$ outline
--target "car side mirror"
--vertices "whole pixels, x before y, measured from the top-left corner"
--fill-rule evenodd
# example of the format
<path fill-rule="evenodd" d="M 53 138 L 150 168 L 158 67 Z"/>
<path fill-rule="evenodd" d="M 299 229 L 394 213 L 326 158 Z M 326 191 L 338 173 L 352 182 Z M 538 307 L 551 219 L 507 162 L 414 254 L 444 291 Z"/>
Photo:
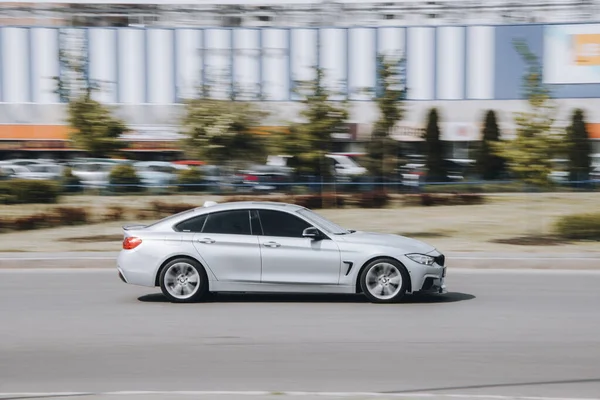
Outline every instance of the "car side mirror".
<path fill-rule="evenodd" d="M 314 240 L 318 240 L 322 238 L 322 234 L 321 233 L 318 229 L 313 227 L 309 227 L 309 228 L 304 229 L 302 236 L 308 238 L 310 238 Z"/>

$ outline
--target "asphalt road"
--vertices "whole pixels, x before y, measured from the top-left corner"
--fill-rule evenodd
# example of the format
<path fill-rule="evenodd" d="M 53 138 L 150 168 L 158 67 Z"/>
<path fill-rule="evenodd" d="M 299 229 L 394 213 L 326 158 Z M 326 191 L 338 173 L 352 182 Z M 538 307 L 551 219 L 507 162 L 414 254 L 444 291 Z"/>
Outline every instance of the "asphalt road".
<path fill-rule="evenodd" d="M 577 398 L 600 398 L 600 273 L 592 271 L 569 272 L 549 271 L 449 271 L 447 284 L 451 293 L 444 296 L 412 298 L 398 305 L 373 305 L 358 296 L 313 296 L 221 295 L 204 304 L 178 305 L 167 303 L 158 290 L 124 285 L 113 271 L 83 270 L 70 271 L 38 270 L 0 270 L 0 393 L 0 398 L 28 397 L 22 393 L 89 392 L 105 394 L 85 398 L 122 400 L 122 394 L 106 394 L 117 391 L 245 391 L 237 394 L 195 394 L 199 398 L 241 399 L 251 391 L 279 392 L 287 391 L 344 392 L 339 398 L 350 398 L 353 392 L 408 392 L 439 397 L 456 394 L 474 396 L 490 395 Z M 181 398 L 175 394 L 129 394 L 130 398 L 147 400 Z"/>

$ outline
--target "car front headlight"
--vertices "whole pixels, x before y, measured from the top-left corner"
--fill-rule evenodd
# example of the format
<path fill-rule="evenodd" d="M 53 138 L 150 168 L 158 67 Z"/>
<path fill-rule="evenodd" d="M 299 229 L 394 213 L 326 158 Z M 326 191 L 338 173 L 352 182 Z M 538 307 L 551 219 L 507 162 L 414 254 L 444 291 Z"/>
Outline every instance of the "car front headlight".
<path fill-rule="evenodd" d="M 407 254 L 406 256 L 410 259 L 420 264 L 430 266 L 434 264 L 435 260 L 435 258 L 431 256 L 415 253 L 413 254 Z"/>

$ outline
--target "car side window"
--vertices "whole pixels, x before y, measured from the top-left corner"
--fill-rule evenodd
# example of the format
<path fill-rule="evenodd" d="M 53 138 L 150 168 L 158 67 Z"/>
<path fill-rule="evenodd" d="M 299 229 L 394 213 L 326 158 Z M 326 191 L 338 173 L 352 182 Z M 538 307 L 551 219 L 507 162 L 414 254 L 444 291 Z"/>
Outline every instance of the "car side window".
<path fill-rule="evenodd" d="M 233 210 L 231 211 L 216 212 L 208 215 L 207 220 L 201 233 L 227 234 L 251 235 L 249 212 L 248 210 Z"/>
<path fill-rule="evenodd" d="M 250 210 L 250 216 L 252 235 L 262 235 L 263 233 L 261 224 L 258 212 L 258 210 Z"/>
<path fill-rule="evenodd" d="M 311 225 L 302 219 L 291 214 L 284 212 L 269 210 L 259 210 L 260 220 L 262 227 L 264 236 L 286 237 L 297 238 L 303 238 L 302 234 L 305 229 L 311 227 Z"/>
<path fill-rule="evenodd" d="M 189 232 L 198 233 L 202 232 L 202 227 L 203 229 L 206 219 L 206 215 L 202 215 L 200 216 L 194 217 L 181 222 L 174 227 L 177 232 Z"/>

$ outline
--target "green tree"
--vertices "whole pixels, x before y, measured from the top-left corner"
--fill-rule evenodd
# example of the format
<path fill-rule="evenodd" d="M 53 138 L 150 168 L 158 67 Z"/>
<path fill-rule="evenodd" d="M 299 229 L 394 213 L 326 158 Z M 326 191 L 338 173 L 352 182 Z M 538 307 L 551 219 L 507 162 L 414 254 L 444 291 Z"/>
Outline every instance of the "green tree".
<path fill-rule="evenodd" d="M 57 85 L 56 93 L 60 96 L 61 100 L 68 103 L 68 120 L 71 130 L 70 138 L 76 147 L 82 149 L 91 157 L 106 157 L 115 155 L 120 150 L 127 147 L 126 143 L 119 137 L 128 130 L 124 121 L 114 116 L 112 109 L 96 100 L 93 95 L 100 87 L 99 83 L 89 80 L 88 69 L 89 59 L 87 58 L 85 48 L 73 53 L 61 48 L 59 52 L 59 60 L 63 73 L 58 77 L 54 78 Z M 66 34 L 61 32 L 61 36 Z"/>
<path fill-rule="evenodd" d="M 591 159 L 590 155 L 592 151 L 592 146 L 588 134 L 586 126 L 584 113 L 582 109 L 577 109 L 573 112 L 571 125 L 567 128 L 566 143 L 569 165 L 569 181 L 581 181 L 588 180 L 591 172 Z"/>
<path fill-rule="evenodd" d="M 185 102 L 185 112 L 182 122 L 182 128 L 185 135 L 183 144 L 189 156 L 212 163 L 221 163 L 225 161 L 233 161 L 248 160 L 255 161 L 263 158 L 265 154 L 265 138 L 252 132 L 253 128 L 260 126 L 268 114 L 252 102 L 209 98 L 205 91 L 201 91 L 197 97 Z"/>
<path fill-rule="evenodd" d="M 510 170 L 522 181 L 535 186 L 550 184 L 548 177 L 553 167 L 551 159 L 562 151 L 562 144 L 554 126 L 557 111 L 550 92 L 543 83 L 540 63 L 537 56 L 532 53 L 525 42 L 521 40 L 514 40 L 514 46 L 527 64 L 527 68 L 523 78 L 523 94 L 528 104 L 528 110 L 515 114 L 516 136 L 513 140 L 502 141 L 496 148 L 496 154 L 506 159 Z"/>
<path fill-rule="evenodd" d="M 294 157 L 290 162 L 290 166 L 295 167 L 298 173 L 320 176 L 326 179 L 332 176 L 331 165 L 324 156 L 332 151 L 332 134 L 347 132 L 346 124 L 349 114 L 346 100 L 337 102 L 330 99 L 335 93 L 324 86 L 324 72 L 321 68 L 315 67 L 315 79 L 308 81 L 297 82 L 296 92 L 302 97 L 301 102 L 305 108 L 299 113 L 304 121 L 291 124 L 289 134 L 285 134 L 286 138 L 280 136 L 280 149 Z"/>
<path fill-rule="evenodd" d="M 380 54 L 377 59 L 378 65 L 378 82 L 375 97 L 375 101 L 379 109 L 379 118 L 374 125 L 371 139 L 366 147 L 368 157 L 365 165 L 373 176 L 383 178 L 390 175 L 393 171 L 395 166 L 398 144 L 391 136 L 396 125 L 404 116 L 405 111 L 403 102 L 406 98 L 406 87 L 402 68 L 405 60 L 385 56 Z"/>
<path fill-rule="evenodd" d="M 447 178 L 447 174 L 445 170 L 443 152 L 443 148 L 439 126 L 439 118 L 438 111 L 435 107 L 429 110 L 427 126 L 425 133 L 426 161 L 427 175 L 427 181 L 432 182 L 444 182 Z"/>
<path fill-rule="evenodd" d="M 493 180 L 501 177 L 505 169 L 505 161 L 503 157 L 501 157 L 494 153 L 493 148 L 494 144 L 500 143 L 500 132 L 497 121 L 496 114 L 493 110 L 488 110 L 486 114 L 481 147 L 476 162 L 476 168 L 478 172 L 484 180 Z"/>

